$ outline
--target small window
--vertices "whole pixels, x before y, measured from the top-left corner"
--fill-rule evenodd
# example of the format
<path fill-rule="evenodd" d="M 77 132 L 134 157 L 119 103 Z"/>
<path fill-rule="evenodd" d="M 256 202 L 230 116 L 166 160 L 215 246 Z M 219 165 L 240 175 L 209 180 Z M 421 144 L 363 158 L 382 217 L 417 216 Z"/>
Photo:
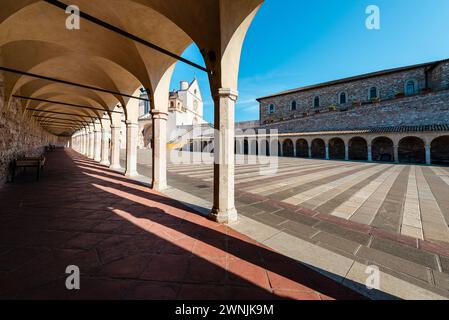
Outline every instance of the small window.
<path fill-rule="evenodd" d="M 314 107 L 316 108 L 320 107 L 320 99 L 317 95 L 314 99 L 313 104 Z"/>
<path fill-rule="evenodd" d="M 297 103 L 294 99 L 291 103 L 291 109 L 292 111 L 296 111 L 297 109 Z"/>
<path fill-rule="evenodd" d="M 371 87 L 369 91 L 369 98 L 370 100 L 378 98 L 378 89 L 375 87 Z"/>
<path fill-rule="evenodd" d="M 414 80 L 409 80 L 406 82 L 406 86 L 405 91 L 406 95 L 412 95 L 416 93 L 416 85 Z"/>
<path fill-rule="evenodd" d="M 269 107 L 269 113 L 272 114 L 275 112 L 275 108 L 274 104 L 271 104 Z"/>
<path fill-rule="evenodd" d="M 341 92 L 343 93 L 340 93 L 339 98 L 339 103 L 342 104 L 346 104 L 347 102 L 347 96 L 345 92 Z"/>

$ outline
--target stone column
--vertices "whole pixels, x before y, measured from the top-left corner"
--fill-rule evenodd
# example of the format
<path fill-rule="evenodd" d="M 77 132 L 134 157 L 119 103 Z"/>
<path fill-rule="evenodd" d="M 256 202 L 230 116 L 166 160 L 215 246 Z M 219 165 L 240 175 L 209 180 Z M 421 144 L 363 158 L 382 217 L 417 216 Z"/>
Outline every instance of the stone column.
<path fill-rule="evenodd" d="M 167 123 L 168 113 L 162 112 L 156 110 L 152 110 L 153 127 L 152 128 L 153 132 L 152 147 L 153 151 L 152 156 L 152 189 L 157 191 L 161 191 L 167 187 L 166 171 L 167 153 L 167 143 L 166 139 L 167 135 Z"/>
<path fill-rule="evenodd" d="M 238 95 L 237 91 L 226 88 L 221 88 L 214 100 L 214 125 L 215 129 L 214 136 L 214 157 L 214 194 L 213 207 L 210 214 L 210 218 L 220 223 L 229 223 L 237 220 L 237 212 L 235 207 L 234 198 L 234 139 L 235 133 L 234 128 L 235 114 L 235 105 Z"/>
<path fill-rule="evenodd" d="M 95 140 L 95 135 L 93 129 L 89 134 L 89 150 L 88 157 L 92 159 L 94 158 L 94 154 Z"/>
<path fill-rule="evenodd" d="M 396 145 L 393 146 L 394 152 L 394 161 L 395 163 L 399 163 L 399 154 L 398 149 L 400 148 Z"/>
<path fill-rule="evenodd" d="M 85 152 L 86 157 L 90 157 L 90 132 L 86 132 L 86 154 Z"/>
<path fill-rule="evenodd" d="M 348 161 L 349 159 L 349 144 L 347 143 L 345 143 L 345 160 Z"/>
<path fill-rule="evenodd" d="M 367 149 L 368 153 L 367 158 L 368 158 L 368 162 L 372 162 L 372 145 L 370 144 L 368 144 Z"/>
<path fill-rule="evenodd" d="M 101 159 L 100 164 L 107 166 L 111 165 L 110 164 L 109 157 L 109 133 L 107 128 L 102 128 L 101 135 Z"/>
<path fill-rule="evenodd" d="M 120 125 L 111 125 L 111 159 L 110 168 L 113 169 L 119 169 L 121 168 L 120 163 L 120 141 L 119 143 L 120 135 Z"/>
<path fill-rule="evenodd" d="M 325 159 L 328 160 L 330 159 L 329 150 L 329 146 L 328 142 L 325 142 Z"/>
<path fill-rule="evenodd" d="M 312 146 L 310 145 L 308 145 L 308 157 L 311 158 L 312 158 Z"/>
<path fill-rule="evenodd" d="M 429 145 L 425 145 L 425 151 L 426 159 L 426 163 L 427 165 L 431 165 L 431 146 Z"/>
<path fill-rule="evenodd" d="M 138 124 L 133 122 L 127 121 L 126 124 L 126 170 L 125 175 L 131 177 L 137 175 L 137 155 L 138 133 Z"/>
<path fill-rule="evenodd" d="M 101 130 L 97 129 L 96 129 L 94 133 L 94 160 L 98 162 L 102 161 L 101 160 Z"/>

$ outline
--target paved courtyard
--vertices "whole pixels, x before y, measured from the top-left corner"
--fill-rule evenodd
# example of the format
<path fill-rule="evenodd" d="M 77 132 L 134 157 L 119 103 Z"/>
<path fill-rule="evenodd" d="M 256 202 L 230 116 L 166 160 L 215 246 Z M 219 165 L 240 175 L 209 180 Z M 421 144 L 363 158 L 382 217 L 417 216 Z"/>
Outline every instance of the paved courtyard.
<path fill-rule="evenodd" d="M 449 168 L 444 167 L 315 160 L 295 158 L 279 158 L 277 173 L 270 176 L 261 175 L 259 169 L 265 165 L 251 164 L 237 164 L 236 169 L 236 204 L 239 214 L 270 227 L 328 249 L 351 259 L 381 266 L 386 272 L 430 290 L 449 296 L 449 198 Z M 168 164 L 168 184 L 211 203 L 213 166 L 193 164 Z M 138 170 L 141 175 L 151 176 L 151 158 L 149 150 L 139 150 Z"/>
<path fill-rule="evenodd" d="M 0 215 L 0 299 L 228 299 L 362 299 L 360 295 L 294 260 L 278 253 L 237 231 L 209 220 L 177 201 L 155 192 L 71 150 L 58 150 L 47 155 L 47 164 L 40 182 L 36 182 L 32 173 L 17 178 L 15 182 L 0 189 L 1 210 Z M 70 265 L 77 265 L 81 271 L 80 290 L 67 290 L 65 269 Z"/>

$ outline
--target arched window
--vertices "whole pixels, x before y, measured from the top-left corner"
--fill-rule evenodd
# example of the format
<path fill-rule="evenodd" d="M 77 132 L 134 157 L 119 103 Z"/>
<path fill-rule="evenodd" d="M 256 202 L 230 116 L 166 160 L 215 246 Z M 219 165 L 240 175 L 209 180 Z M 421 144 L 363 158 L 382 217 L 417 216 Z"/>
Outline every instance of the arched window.
<path fill-rule="evenodd" d="M 296 111 L 297 109 L 297 103 L 294 99 L 291 103 L 291 109 L 292 111 Z"/>
<path fill-rule="evenodd" d="M 371 87 L 369 90 L 369 98 L 370 100 L 378 98 L 378 91 L 377 87 Z"/>
<path fill-rule="evenodd" d="M 416 93 L 416 84 L 414 80 L 408 80 L 406 83 L 405 91 L 406 95 L 412 95 Z"/>
<path fill-rule="evenodd" d="M 272 114 L 275 112 L 275 108 L 274 104 L 271 104 L 269 107 L 269 113 Z"/>
<path fill-rule="evenodd" d="M 342 104 L 346 104 L 347 102 L 347 96 L 345 92 L 341 92 L 343 93 L 340 93 L 339 98 L 339 103 Z"/>
<path fill-rule="evenodd" d="M 317 96 L 316 96 L 313 101 L 313 106 L 317 108 L 320 107 L 320 98 Z"/>

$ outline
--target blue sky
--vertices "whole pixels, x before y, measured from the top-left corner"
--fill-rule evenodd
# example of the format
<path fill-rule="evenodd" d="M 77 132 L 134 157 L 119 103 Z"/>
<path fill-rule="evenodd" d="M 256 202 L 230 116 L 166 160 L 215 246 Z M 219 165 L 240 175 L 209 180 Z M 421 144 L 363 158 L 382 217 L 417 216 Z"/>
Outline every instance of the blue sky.
<path fill-rule="evenodd" d="M 236 107 L 236 121 L 259 119 L 257 98 L 288 89 L 384 69 L 449 58 L 449 0 L 319 0 L 315 1 L 295 0 L 266 0 L 262 6 L 248 32 L 242 52 L 239 77 L 239 100 Z M 180 79 L 190 80 L 196 75 L 199 80 L 205 102 L 204 118 L 210 122 L 213 122 L 213 106 L 206 73 L 178 62 L 173 76 L 171 89 L 178 88 Z M 365 10 L 367 6 L 374 4 L 380 8 L 381 30 L 368 30 L 365 26 L 366 15 Z M 184 52 L 183 56 L 204 66 L 202 58 L 196 46 L 192 45 Z"/>

